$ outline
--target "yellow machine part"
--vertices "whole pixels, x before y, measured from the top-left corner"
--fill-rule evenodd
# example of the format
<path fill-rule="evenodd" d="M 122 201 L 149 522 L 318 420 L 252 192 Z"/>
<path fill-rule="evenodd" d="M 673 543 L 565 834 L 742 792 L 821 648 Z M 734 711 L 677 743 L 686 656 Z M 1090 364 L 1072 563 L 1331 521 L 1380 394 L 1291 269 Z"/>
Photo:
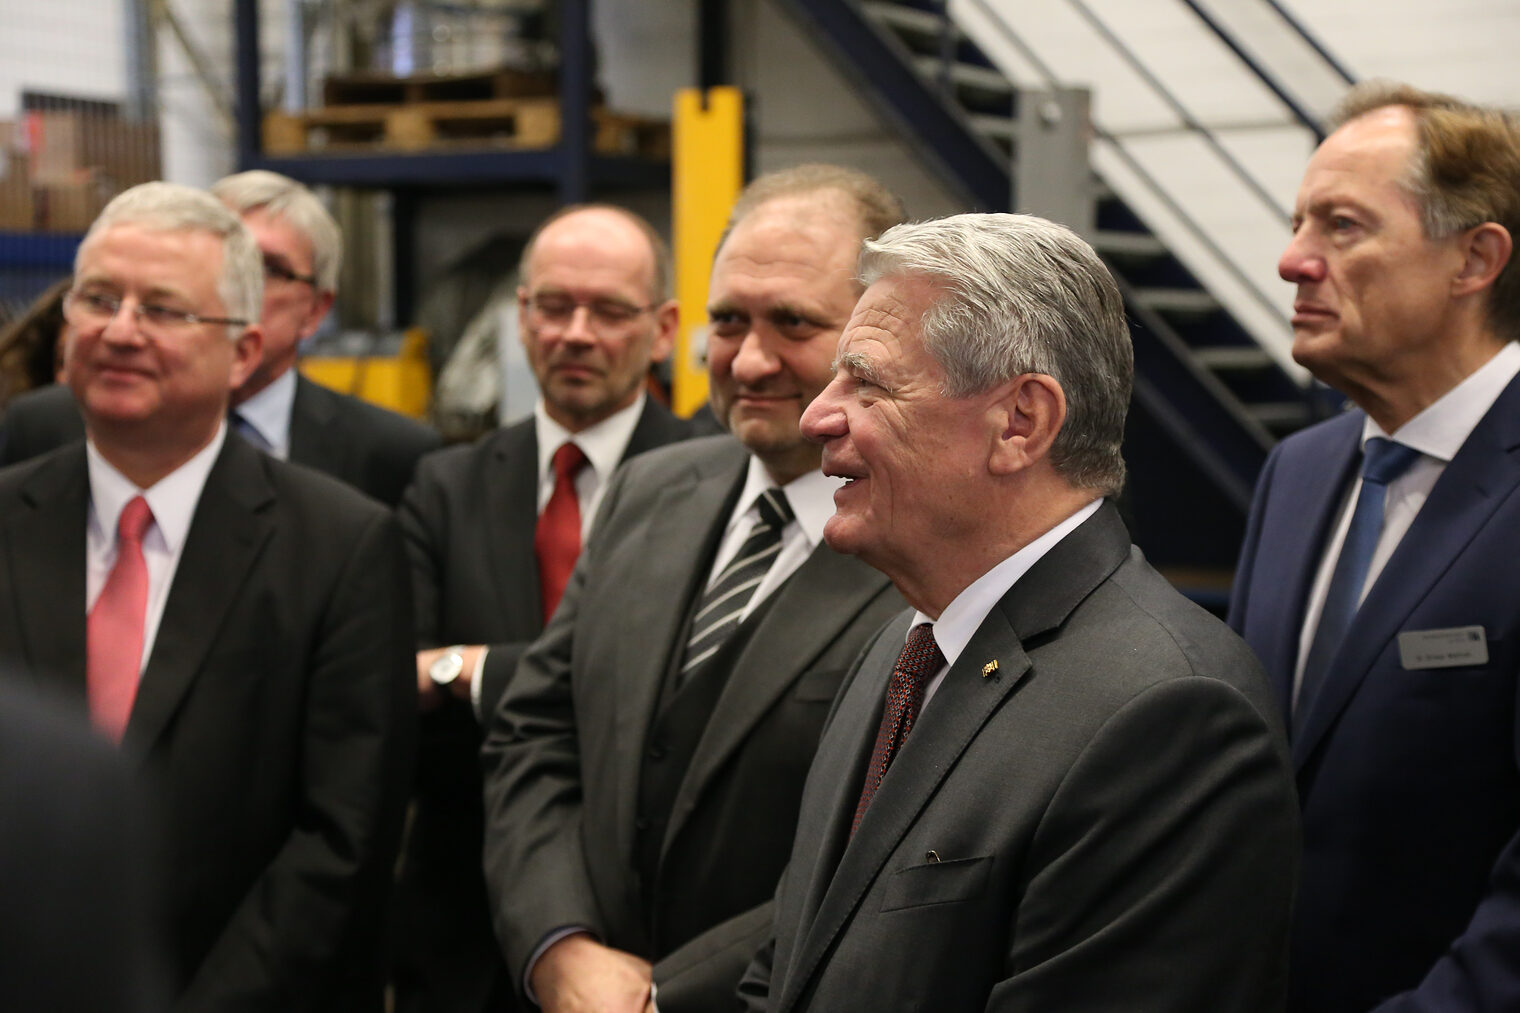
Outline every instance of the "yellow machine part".
<path fill-rule="evenodd" d="M 682 89 L 675 94 L 672 166 L 673 248 L 677 294 L 681 321 L 672 372 L 672 408 L 683 417 L 690 415 L 708 400 L 704 340 L 695 340 L 706 328 L 706 306 L 711 265 L 722 230 L 735 199 L 743 187 L 743 98 L 737 87 L 718 87 L 706 90 Z"/>
<path fill-rule="evenodd" d="M 404 334 L 399 353 L 393 357 L 365 356 L 357 357 L 311 356 L 301 359 L 298 367 L 303 375 L 312 381 L 339 392 L 353 395 L 369 402 L 414 418 L 424 418 L 429 405 L 431 382 L 425 330 L 411 327 Z"/>

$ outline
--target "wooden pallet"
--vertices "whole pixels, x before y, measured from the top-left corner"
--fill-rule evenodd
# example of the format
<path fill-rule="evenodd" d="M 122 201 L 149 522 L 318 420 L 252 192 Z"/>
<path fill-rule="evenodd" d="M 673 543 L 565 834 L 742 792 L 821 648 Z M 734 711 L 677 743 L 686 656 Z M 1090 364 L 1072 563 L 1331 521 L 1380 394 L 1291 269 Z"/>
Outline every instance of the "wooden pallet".
<path fill-rule="evenodd" d="M 319 152 L 458 150 L 462 148 L 548 148 L 558 143 L 561 135 L 560 110 L 556 99 L 494 99 L 478 101 L 419 102 L 389 105 L 359 105 L 331 106 L 298 114 L 271 112 L 264 117 L 264 151 L 272 156 Z M 598 153 L 663 158 L 670 156 L 669 123 L 596 109 L 591 112 L 594 128 L 593 147 Z"/>
<path fill-rule="evenodd" d="M 490 100 L 506 98 L 551 97 L 555 91 L 555 74 L 545 71 L 534 72 L 502 69 L 490 72 L 450 75 L 423 74 L 400 77 L 381 73 L 356 73 L 330 76 L 323 84 L 323 105 L 332 106 Z"/>

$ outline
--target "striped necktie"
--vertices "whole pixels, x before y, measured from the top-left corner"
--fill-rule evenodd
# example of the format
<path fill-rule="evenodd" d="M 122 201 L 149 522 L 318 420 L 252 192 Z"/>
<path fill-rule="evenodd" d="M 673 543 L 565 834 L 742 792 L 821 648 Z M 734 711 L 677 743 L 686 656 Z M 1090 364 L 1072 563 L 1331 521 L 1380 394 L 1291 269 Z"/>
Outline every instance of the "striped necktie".
<path fill-rule="evenodd" d="M 713 656 L 739 625 L 740 618 L 780 552 L 782 531 L 795 515 L 783 492 L 776 487 L 763 491 L 755 502 L 759 517 L 739 551 L 705 591 L 697 607 L 677 684 L 684 684 L 701 665 Z"/>

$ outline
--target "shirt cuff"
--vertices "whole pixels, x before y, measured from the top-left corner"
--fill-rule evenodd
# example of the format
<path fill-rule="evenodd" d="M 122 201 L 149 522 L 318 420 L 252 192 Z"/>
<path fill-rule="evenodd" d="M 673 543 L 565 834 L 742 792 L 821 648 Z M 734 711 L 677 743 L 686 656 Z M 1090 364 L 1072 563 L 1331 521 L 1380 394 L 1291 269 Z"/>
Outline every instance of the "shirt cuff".
<path fill-rule="evenodd" d="M 486 658 L 489 652 L 489 647 L 483 645 L 478 655 L 472 671 L 470 685 L 470 699 L 472 710 L 476 717 L 478 722 L 483 723 L 483 716 L 481 712 L 482 684 L 482 679 Z"/>
<path fill-rule="evenodd" d="M 525 968 L 523 978 L 523 991 L 526 998 L 536 1006 L 540 1005 L 531 985 L 532 973 L 537 963 L 548 949 L 561 940 L 571 935 L 585 933 L 595 939 L 596 937 L 589 927 L 572 925 L 555 929 L 548 933 L 531 954 Z"/>

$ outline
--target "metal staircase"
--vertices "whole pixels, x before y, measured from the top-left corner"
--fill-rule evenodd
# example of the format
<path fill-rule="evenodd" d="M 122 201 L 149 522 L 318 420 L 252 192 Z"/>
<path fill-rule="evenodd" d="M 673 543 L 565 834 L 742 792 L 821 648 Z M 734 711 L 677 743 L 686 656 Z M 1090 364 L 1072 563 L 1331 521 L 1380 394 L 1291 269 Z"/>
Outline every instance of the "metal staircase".
<path fill-rule="evenodd" d="M 1243 519 L 1259 468 L 1275 440 L 1314 419 L 1316 399 L 1240 323 L 1102 179 L 1093 176 L 1096 227 L 1089 237 L 1116 277 L 1125 296 L 1136 348 L 1136 404 Z M 879 0 L 776 0 L 811 36 L 821 41 L 836 63 L 969 207 L 1004 211 L 1017 206 L 1015 168 L 1018 163 L 1016 115 L 1019 91 L 957 24 L 942 1 L 886 2 Z"/>

